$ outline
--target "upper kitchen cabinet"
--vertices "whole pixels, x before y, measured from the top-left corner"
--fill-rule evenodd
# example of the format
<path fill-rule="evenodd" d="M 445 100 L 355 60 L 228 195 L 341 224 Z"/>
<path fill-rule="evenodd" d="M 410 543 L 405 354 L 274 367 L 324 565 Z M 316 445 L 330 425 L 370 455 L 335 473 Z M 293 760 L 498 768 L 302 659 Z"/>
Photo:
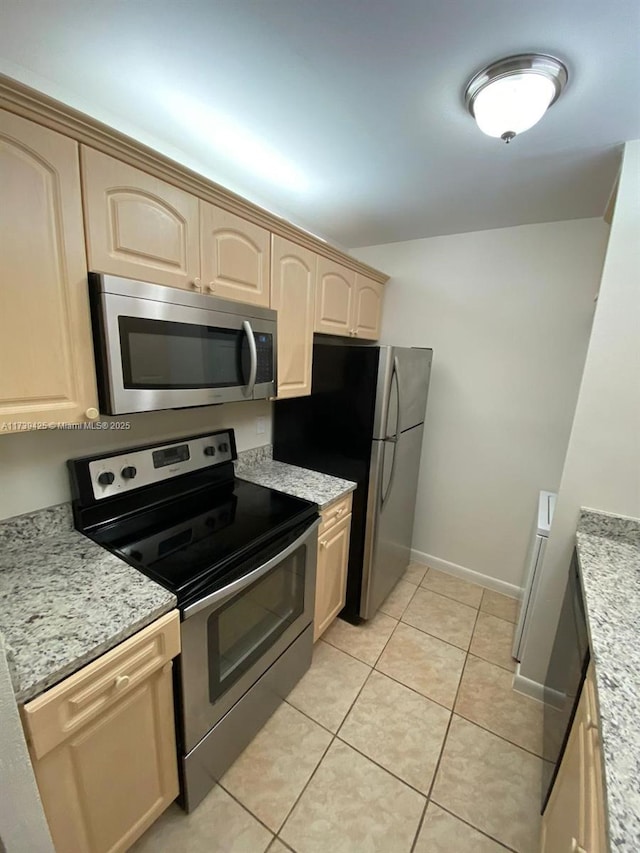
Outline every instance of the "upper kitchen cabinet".
<path fill-rule="evenodd" d="M 164 285 L 200 290 L 199 226 L 198 198 L 148 174 L 90 148 L 82 145 L 82 173 L 87 251 L 90 269 Z"/>
<path fill-rule="evenodd" d="M 364 339 L 377 340 L 380 334 L 383 295 L 384 289 L 382 285 L 358 273 L 355 277 L 355 293 L 353 330 L 356 337 Z"/>
<path fill-rule="evenodd" d="M 315 331 L 322 333 L 347 336 L 351 334 L 353 326 L 353 311 L 355 291 L 355 272 L 319 255 L 317 264 L 316 293 Z"/>
<path fill-rule="evenodd" d="M 29 428 L 38 423 L 64 422 L 70 423 L 93 419 L 98 415 L 87 286 L 87 273 L 82 218 L 78 146 L 76 142 L 13 114 L 0 111 L 0 183 L 2 187 L 2 202 L 0 206 L 0 263 L 2 286 L 0 293 L 0 410 L 0 431 Z"/>
<path fill-rule="evenodd" d="M 369 340 L 375 340 L 379 337 L 383 294 L 383 286 L 375 281 L 331 261 L 319 256 L 316 287 L 316 301 L 315 332 L 354 337 Z"/>
<path fill-rule="evenodd" d="M 267 230 L 209 203 L 200 201 L 200 224 L 201 262 L 203 290 L 213 295 L 259 306 L 269 307 L 270 301 L 269 274 L 270 234 Z"/>
<path fill-rule="evenodd" d="M 278 345 L 277 350 L 278 398 L 304 396 L 311 393 L 311 377 L 315 305 L 315 281 L 317 257 L 314 253 L 274 234 L 272 241 L 271 307 L 278 311 Z"/>

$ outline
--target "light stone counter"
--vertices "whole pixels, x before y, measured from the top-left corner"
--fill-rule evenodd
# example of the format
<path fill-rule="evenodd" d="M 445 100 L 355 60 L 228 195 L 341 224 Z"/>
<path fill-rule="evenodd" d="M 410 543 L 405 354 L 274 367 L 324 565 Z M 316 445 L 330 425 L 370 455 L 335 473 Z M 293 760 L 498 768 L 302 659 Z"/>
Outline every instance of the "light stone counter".
<path fill-rule="evenodd" d="M 70 504 L 61 505 L 0 522 L 0 632 L 4 637 L 8 664 L 17 701 L 23 703 L 82 667 L 176 606 L 175 596 L 74 529 Z"/>
<path fill-rule="evenodd" d="M 640 849 L 640 520 L 582 510 L 577 533 L 577 549 L 598 693 L 611 851 L 635 853 Z"/>
<path fill-rule="evenodd" d="M 320 511 L 338 499 L 345 496 L 356 489 L 357 483 L 286 463 L 276 461 L 271 458 L 270 449 L 265 447 L 243 453 L 236 464 L 236 474 L 238 478 L 285 493 L 289 495 L 307 500 L 318 505 Z"/>

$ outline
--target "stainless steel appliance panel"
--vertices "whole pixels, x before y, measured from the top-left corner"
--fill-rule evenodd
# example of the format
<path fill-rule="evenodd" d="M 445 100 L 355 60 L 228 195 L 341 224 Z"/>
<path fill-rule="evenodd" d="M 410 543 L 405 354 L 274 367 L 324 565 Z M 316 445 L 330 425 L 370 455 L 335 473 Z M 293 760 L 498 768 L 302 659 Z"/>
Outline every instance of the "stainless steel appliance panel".
<path fill-rule="evenodd" d="M 309 626 L 280 656 L 237 702 L 234 706 L 182 760 L 181 805 L 189 813 L 197 806 L 259 731 L 308 669 L 311 663 L 313 644 L 313 627 Z"/>
<path fill-rule="evenodd" d="M 310 524 L 303 534 L 274 558 L 230 585 L 186 607 L 183 614 L 180 672 L 185 750 L 190 751 L 208 733 L 313 620 L 317 555 L 317 537 L 318 519 Z M 250 636 L 252 613 L 257 607 L 267 616 L 269 590 L 262 589 L 258 600 L 252 600 L 251 592 L 258 584 L 276 576 L 281 571 L 288 573 L 294 583 L 298 576 L 303 584 L 300 610 L 287 626 L 288 614 L 280 612 L 278 600 L 272 606 L 273 617 L 268 626 L 277 637 L 272 641 L 268 631 L 252 631 L 259 636 Z M 237 630 L 234 644 L 252 664 L 245 669 L 238 652 L 221 647 L 223 641 L 230 647 L 229 631 Z M 220 614 L 231 607 L 236 608 L 234 624 L 219 628 Z M 222 671 L 225 667 L 231 673 L 230 686 L 224 688 Z M 252 642 L 261 653 L 254 661 Z M 234 678 L 233 669 L 237 667 L 238 675 Z"/>
<path fill-rule="evenodd" d="M 419 469 L 424 427 L 420 424 L 410 429 L 401 432 L 392 440 L 374 441 L 373 445 L 368 503 L 366 541 L 360 614 L 363 619 L 371 618 L 404 572 L 410 561 L 410 557 Z"/>
<path fill-rule="evenodd" d="M 105 412 L 112 415 L 172 408 L 180 408 L 252 399 L 263 399 L 275 395 L 277 384 L 277 315 L 275 311 L 147 283 L 111 276 L 93 274 L 91 278 L 94 325 L 100 339 L 96 351 L 98 370 L 107 399 L 100 404 Z M 232 330 L 246 335 L 251 367 L 245 382 L 225 387 L 173 388 L 126 388 L 125 383 L 119 317 L 134 318 L 213 329 Z M 256 334 L 271 335 L 272 344 L 270 353 L 273 369 L 269 381 L 255 381 L 260 372 L 260 353 L 256 346 Z"/>
<path fill-rule="evenodd" d="M 430 377 L 432 358 L 432 349 L 389 347 L 380 347 L 380 354 L 373 439 L 382 439 L 393 436 L 400 432 L 411 428 L 424 421 Z"/>

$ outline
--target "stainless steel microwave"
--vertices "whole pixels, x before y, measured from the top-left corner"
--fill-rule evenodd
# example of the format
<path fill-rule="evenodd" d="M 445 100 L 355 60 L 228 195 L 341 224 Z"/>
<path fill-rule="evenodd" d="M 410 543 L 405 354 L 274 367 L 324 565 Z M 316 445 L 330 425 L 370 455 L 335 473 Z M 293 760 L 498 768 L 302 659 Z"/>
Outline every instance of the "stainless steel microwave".
<path fill-rule="evenodd" d="M 90 273 L 89 282 L 99 396 L 101 413 L 115 415 L 174 408 L 181 408 L 272 397 L 276 394 L 277 313 L 273 310 L 110 275 Z"/>

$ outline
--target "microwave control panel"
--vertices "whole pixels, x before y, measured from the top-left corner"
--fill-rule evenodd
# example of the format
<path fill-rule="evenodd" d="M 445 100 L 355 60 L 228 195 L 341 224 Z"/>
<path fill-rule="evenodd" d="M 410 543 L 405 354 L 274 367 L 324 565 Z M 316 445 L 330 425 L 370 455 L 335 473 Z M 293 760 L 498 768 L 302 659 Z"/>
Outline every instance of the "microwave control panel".
<path fill-rule="evenodd" d="M 256 332 L 255 337 L 257 356 L 257 365 L 256 384 L 268 383 L 274 381 L 273 360 L 273 336 L 270 334 Z"/>

